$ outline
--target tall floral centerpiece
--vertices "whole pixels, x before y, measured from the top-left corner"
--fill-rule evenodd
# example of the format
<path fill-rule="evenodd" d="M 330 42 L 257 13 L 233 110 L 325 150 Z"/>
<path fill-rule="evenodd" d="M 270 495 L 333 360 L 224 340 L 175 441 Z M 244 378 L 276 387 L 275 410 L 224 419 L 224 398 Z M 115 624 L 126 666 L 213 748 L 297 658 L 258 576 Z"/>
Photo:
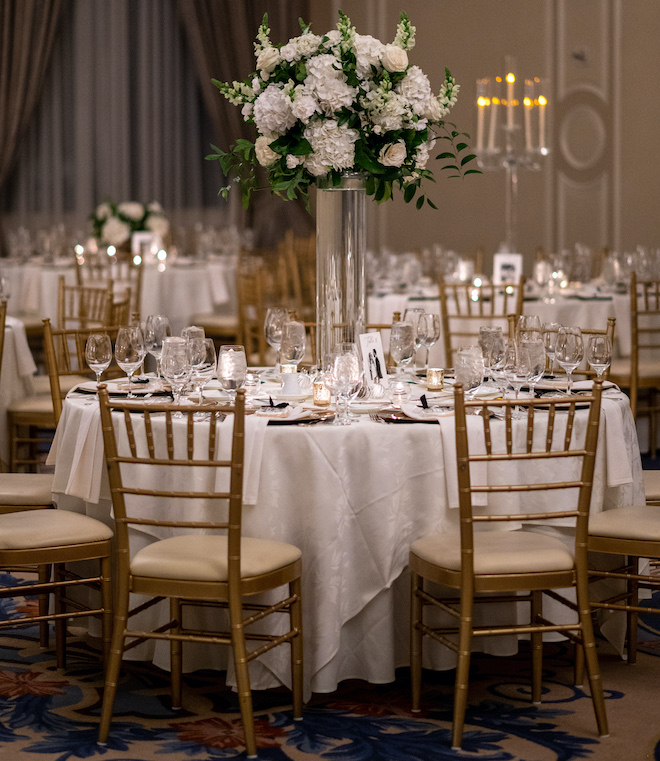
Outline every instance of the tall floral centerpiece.
<path fill-rule="evenodd" d="M 148 204 L 132 201 L 117 203 L 110 201 L 106 201 L 98 205 L 91 217 L 94 237 L 99 245 L 110 245 L 119 248 L 130 244 L 131 236 L 136 232 L 150 232 L 157 236 L 164 242 L 169 232 L 169 223 L 160 204 L 154 201 Z"/>
<path fill-rule="evenodd" d="M 355 340 L 365 323 L 365 198 L 372 195 L 378 203 L 391 199 L 395 187 L 403 192 L 404 201 L 438 208 L 421 191 L 422 181 L 434 178 L 427 164 L 438 140 L 444 148 L 434 157 L 443 161 L 442 167 L 457 176 L 479 171 L 465 166 L 476 157 L 469 152 L 466 136 L 444 119 L 456 101 L 459 88 L 448 69 L 438 96 L 432 92 L 429 80 L 420 68 L 409 63 L 408 52 L 414 45 L 416 29 L 402 12 L 393 43 L 385 44 L 371 36 L 357 34 L 348 17 L 340 12 L 338 26 L 321 37 L 301 22 L 301 35 L 277 46 L 270 42 L 268 20 L 265 15 L 255 41 L 256 72 L 243 82 L 223 83 L 212 80 L 224 96 L 242 108 L 243 119 L 255 125 L 257 136 L 254 142 L 240 138 L 227 152 L 215 147 L 208 159 L 220 161 L 225 176 L 234 176 L 242 190 L 243 205 L 247 208 L 252 192 L 259 188 L 256 166 L 265 167 L 271 191 L 286 199 L 302 198 L 307 205 L 309 185 L 317 185 L 317 355 L 320 360 L 336 340 Z M 220 190 L 226 198 L 231 185 Z"/>

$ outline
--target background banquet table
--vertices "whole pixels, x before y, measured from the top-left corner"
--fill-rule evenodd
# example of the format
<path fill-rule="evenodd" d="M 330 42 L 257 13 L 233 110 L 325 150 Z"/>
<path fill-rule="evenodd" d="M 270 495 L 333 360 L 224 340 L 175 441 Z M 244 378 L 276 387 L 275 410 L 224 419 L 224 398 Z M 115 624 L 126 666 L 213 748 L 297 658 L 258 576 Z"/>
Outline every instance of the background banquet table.
<path fill-rule="evenodd" d="M 406 571 L 410 543 L 424 534 L 457 529 L 453 424 L 381 425 L 364 416 L 349 428 L 329 425 L 263 427 L 260 456 L 253 455 L 260 447 L 252 446 L 250 498 L 244 508 L 244 530 L 247 535 L 280 539 L 299 546 L 303 553 L 303 576 L 305 647 L 305 693 L 331 691 L 345 678 L 361 678 L 378 684 L 393 680 L 395 668 L 408 662 L 408 586 Z M 78 510 L 110 523 L 112 519 L 97 404 L 73 392 L 66 401 L 51 454 L 55 463 L 55 498 L 60 508 Z M 641 464 L 634 425 L 626 397 L 617 393 L 604 408 L 592 505 L 595 511 L 644 500 Z M 261 688 L 288 681 L 288 653 L 271 652 L 254 668 L 253 687 Z M 226 654 L 222 649 L 202 651 L 187 647 L 185 668 L 227 667 Z M 152 659 L 163 668 L 168 668 L 168 654 L 163 643 L 139 646 L 133 657 Z M 444 649 L 430 649 L 430 667 L 450 668 L 454 657 Z M 482 644 L 490 652 L 511 653 L 517 645 L 499 637 Z M 147 533 L 136 537 L 139 545 L 154 540 Z"/>
<path fill-rule="evenodd" d="M 0 464 L 2 470 L 7 471 L 9 460 L 9 442 L 7 422 L 7 409 L 17 400 L 30 395 L 33 391 L 32 378 L 37 369 L 28 345 L 25 329 L 22 322 L 16 318 L 8 316 L 6 320 L 2 361 L 2 370 L 0 374 L 0 437 Z"/>

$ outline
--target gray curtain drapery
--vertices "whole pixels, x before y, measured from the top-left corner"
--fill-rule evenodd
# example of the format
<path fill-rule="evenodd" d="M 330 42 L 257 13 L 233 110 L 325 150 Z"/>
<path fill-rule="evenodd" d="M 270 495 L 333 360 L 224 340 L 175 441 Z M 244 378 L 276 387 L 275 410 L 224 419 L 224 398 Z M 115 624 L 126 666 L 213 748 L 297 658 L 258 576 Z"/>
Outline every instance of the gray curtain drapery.
<path fill-rule="evenodd" d="M 61 7 L 62 0 L 4 0 L 0 5 L 0 193 L 18 154 L 18 148 L 40 96 L 50 56 Z M 0 255 L 4 248 L 1 218 L 0 220 Z"/>
<path fill-rule="evenodd" d="M 309 19 L 309 0 L 244 0 L 238 4 L 233 0 L 178 0 L 179 10 L 194 57 L 204 100 L 218 138 L 218 146 L 225 148 L 241 137 L 254 140 L 254 128 L 242 120 L 240 109 L 230 104 L 212 84 L 211 79 L 225 81 L 244 80 L 255 68 L 254 48 L 253 44 L 264 13 L 269 12 L 270 39 L 275 43 L 283 42 L 300 33 L 299 18 Z M 253 193 L 250 209 L 247 213 L 246 226 L 254 228 L 259 246 L 271 246 L 281 239 L 286 229 L 293 229 L 300 234 L 307 234 L 313 227 L 311 219 L 301 204 L 282 200 L 268 192 Z"/>

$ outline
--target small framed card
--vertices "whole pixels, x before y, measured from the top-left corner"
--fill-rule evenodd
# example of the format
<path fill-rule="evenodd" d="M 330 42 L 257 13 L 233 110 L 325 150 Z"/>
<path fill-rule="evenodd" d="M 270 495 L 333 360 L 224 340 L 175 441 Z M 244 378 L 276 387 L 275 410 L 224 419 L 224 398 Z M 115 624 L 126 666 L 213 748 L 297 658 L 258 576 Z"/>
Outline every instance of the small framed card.
<path fill-rule="evenodd" d="M 493 283 L 497 285 L 507 283 L 518 283 L 522 277 L 523 265 L 523 256 L 519 253 L 495 253 L 493 259 Z"/>
<path fill-rule="evenodd" d="M 163 246 L 159 236 L 152 232 L 144 231 L 146 232 L 136 232 L 131 235 L 131 253 L 140 255 L 144 261 L 147 255 L 152 252 L 152 248 L 156 250 L 153 251 L 154 255 L 158 249 Z"/>
<path fill-rule="evenodd" d="M 371 332 L 359 335 L 360 344 L 364 365 L 366 383 L 369 390 L 378 383 L 383 387 L 387 387 L 387 373 L 381 335 L 379 332 Z"/>

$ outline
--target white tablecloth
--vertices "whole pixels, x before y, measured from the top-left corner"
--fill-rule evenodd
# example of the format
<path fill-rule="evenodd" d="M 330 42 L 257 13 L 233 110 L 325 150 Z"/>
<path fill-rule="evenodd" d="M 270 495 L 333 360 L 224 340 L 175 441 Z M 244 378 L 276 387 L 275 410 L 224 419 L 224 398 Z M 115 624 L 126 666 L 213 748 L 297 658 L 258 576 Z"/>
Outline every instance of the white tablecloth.
<path fill-rule="evenodd" d="M 428 424 L 380 425 L 365 416 L 348 428 L 319 424 L 310 427 L 268 426 L 265 433 L 256 505 L 244 507 L 244 530 L 247 535 L 280 539 L 299 546 L 303 553 L 303 599 L 305 640 L 305 693 L 333 691 L 342 679 L 355 677 L 378 683 L 392 681 L 395 668 L 407 663 L 408 600 L 409 592 L 405 571 L 410 543 L 424 534 L 457 529 L 457 510 L 448 506 L 448 473 L 441 426 Z M 624 397 L 605 408 L 591 509 L 598 511 L 644 499 L 640 457 L 630 409 Z M 68 398 L 59 428 L 54 487 L 59 507 L 81 511 L 111 523 L 111 509 L 103 467 L 99 446 L 79 474 L 72 474 L 83 409 L 92 409 L 89 400 Z M 275 651 L 254 667 L 253 686 L 259 688 L 273 685 L 273 675 L 287 685 L 289 681 L 288 653 Z M 615 457 L 627 461 L 629 476 L 616 486 L 608 486 L 608 422 L 615 413 L 620 426 Z M 186 668 L 226 667 L 226 655 L 221 649 L 184 648 Z M 160 644 L 139 646 L 132 657 L 151 658 L 164 668 L 168 667 L 167 647 Z M 449 669 L 454 657 L 443 648 L 429 649 L 429 666 Z M 512 645 L 501 637 L 482 642 L 489 652 L 510 653 Z M 92 479 L 99 478 L 99 501 L 86 502 L 87 487 Z M 139 538 L 144 545 L 152 539 L 146 533 Z"/>
<path fill-rule="evenodd" d="M 16 318 L 7 316 L 6 320 L 2 364 L 0 375 L 0 463 L 4 471 L 8 469 L 9 450 L 8 429 L 6 417 L 7 408 L 17 400 L 32 393 L 32 378 L 37 369 L 29 348 L 23 323 Z"/>

